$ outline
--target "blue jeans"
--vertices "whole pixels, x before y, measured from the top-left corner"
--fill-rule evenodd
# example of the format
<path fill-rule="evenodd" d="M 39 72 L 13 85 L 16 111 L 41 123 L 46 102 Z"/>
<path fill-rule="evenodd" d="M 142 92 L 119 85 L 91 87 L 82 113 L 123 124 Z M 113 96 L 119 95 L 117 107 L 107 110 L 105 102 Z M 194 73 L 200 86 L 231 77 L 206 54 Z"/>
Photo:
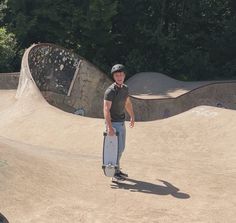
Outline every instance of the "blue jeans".
<path fill-rule="evenodd" d="M 125 148 L 126 134 L 126 130 L 125 123 L 123 122 L 112 122 L 112 127 L 116 129 L 116 133 L 117 132 L 119 133 L 118 138 L 118 171 L 120 168 L 120 161 L 122 154 L 123 153 Z"/>

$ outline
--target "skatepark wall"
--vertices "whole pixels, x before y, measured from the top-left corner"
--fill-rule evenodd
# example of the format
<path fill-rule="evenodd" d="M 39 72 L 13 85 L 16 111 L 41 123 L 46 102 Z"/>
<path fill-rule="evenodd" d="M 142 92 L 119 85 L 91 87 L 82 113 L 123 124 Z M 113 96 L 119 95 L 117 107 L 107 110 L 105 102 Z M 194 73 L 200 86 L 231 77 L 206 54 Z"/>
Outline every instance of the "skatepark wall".
<path fill-rule="evenodd" d="M 84 111 L 86 116 L 98 118 L 103 118 L 103 103 L 104 93 L 108 86 L 112 85 L 112 82 L 103 72 L 86 60 L 82 59 L 80 65 L 80 67 L 77 78 L 75 80 L 74 87 L 71 92 L 71 97 L 74 101 L 73 106 L 79 111 Z"/>
<path fill-rule="evenodd" d="M 17 87 L 18 85 L 20 72 L 15 72 L 13 73 L 0 73 L 0 89 L 17 89 Z"/>
<path fill-rule="evenodd" d="M 154 120 L 167 118 L 178 114 L 186 111 L 194 107 L 205 105 L 217 107 L 221 107 L 236 110 L 236 82 L 224 82 L 220 83 L 213 83 L 197 88 L 186 93 L 180 96 L 175 98 L 155 99 L 143 99 L 131 96 L 131 99 L 134 107 L 135 117 L 137 121 L 150 121 Z"/>
<path fill-rule="evenodd" d="M 35 97 L 43 103 L 48 102 L 48 103 L 65 111 L 79 115 L 98 118 L 103 118 L 103 96 L 106 89 L 112 82 L 102 71 L 88 61 L 69 50 L 52 44 L 38 44 L 32 46 L 26 50 L 22 60 L 22 65 L 17 92 L 17 99 L 30 95 L 30 100 L 34 100 Z M 167 118 L 186 111 L 194 107 L 204 105 L 220 107 L 236 110 L 236 81 L 230 82 L 219 82 L 206 84 L 188 91 L 181 95 L 174 98 L 151 99 L 136 97 L 131 95 L 131 99 L 133 103 L 136 121 L 149 121 Z"/>
<path fill-rule="evenodd" d="M 25 53 L 24 58 L 21 66 L 27 68 L 30 78 L 40 91 L 43 96 L 50 104 L 63 110 L 69 112 L 85 116 L 101 118 L 103 117 L 103 95 L 105 90 L 112 82 L 105 74 L 96 67 L 70 50 L 51 44 L 39 44 L 31 46 Z"/>

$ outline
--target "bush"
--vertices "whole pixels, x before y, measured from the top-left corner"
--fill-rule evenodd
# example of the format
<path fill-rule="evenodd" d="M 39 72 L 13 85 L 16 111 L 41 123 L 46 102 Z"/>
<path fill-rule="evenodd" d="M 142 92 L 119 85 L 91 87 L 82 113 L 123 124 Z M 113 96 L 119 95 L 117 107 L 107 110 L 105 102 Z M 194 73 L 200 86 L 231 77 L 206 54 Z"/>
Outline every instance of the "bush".
<path fill-rule="evenodd" d="M 16 57 L 16 42 L 14 34 L 10 33 L 7 33 L 6 29 L 2 27 L 1 29 L 0 27 L 0 72 L 8 72 L 13 71 L 13 64 Z"/>

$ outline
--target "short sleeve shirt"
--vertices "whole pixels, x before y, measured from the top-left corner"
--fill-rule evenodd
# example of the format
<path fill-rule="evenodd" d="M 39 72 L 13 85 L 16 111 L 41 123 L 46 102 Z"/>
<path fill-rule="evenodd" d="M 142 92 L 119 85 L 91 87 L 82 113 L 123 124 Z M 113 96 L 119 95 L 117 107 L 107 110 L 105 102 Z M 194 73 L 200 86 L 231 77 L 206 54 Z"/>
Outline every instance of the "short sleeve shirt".
<path fill-rule="evenodd" d="M 129 95 L 128 86 L 123 84 L 121 88 L 119 87 L 114 83 L 110 86 L 109 86 L 105 92 L 104 96 L 104 100 L 111 101 L 112 103 L 110 111 L 111 117 L 111 121 L 114 122 L 124 122 L 125 120 L 125 105 L 127 98 Z"/>

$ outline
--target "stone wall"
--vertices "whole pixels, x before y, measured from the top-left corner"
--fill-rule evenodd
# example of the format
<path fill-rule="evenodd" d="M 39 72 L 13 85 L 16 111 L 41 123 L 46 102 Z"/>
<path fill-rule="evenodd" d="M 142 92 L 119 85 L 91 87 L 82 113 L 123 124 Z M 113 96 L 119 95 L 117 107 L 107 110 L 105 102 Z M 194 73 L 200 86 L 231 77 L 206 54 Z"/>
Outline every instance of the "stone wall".
<path fill-rule="evenodd" d="M 17 89 L 18 84 L 19 80 L 19 74 L 21 73 L 17 72 L 14 72 L 16 73 L 0 73 L 0 89 Z"/>

